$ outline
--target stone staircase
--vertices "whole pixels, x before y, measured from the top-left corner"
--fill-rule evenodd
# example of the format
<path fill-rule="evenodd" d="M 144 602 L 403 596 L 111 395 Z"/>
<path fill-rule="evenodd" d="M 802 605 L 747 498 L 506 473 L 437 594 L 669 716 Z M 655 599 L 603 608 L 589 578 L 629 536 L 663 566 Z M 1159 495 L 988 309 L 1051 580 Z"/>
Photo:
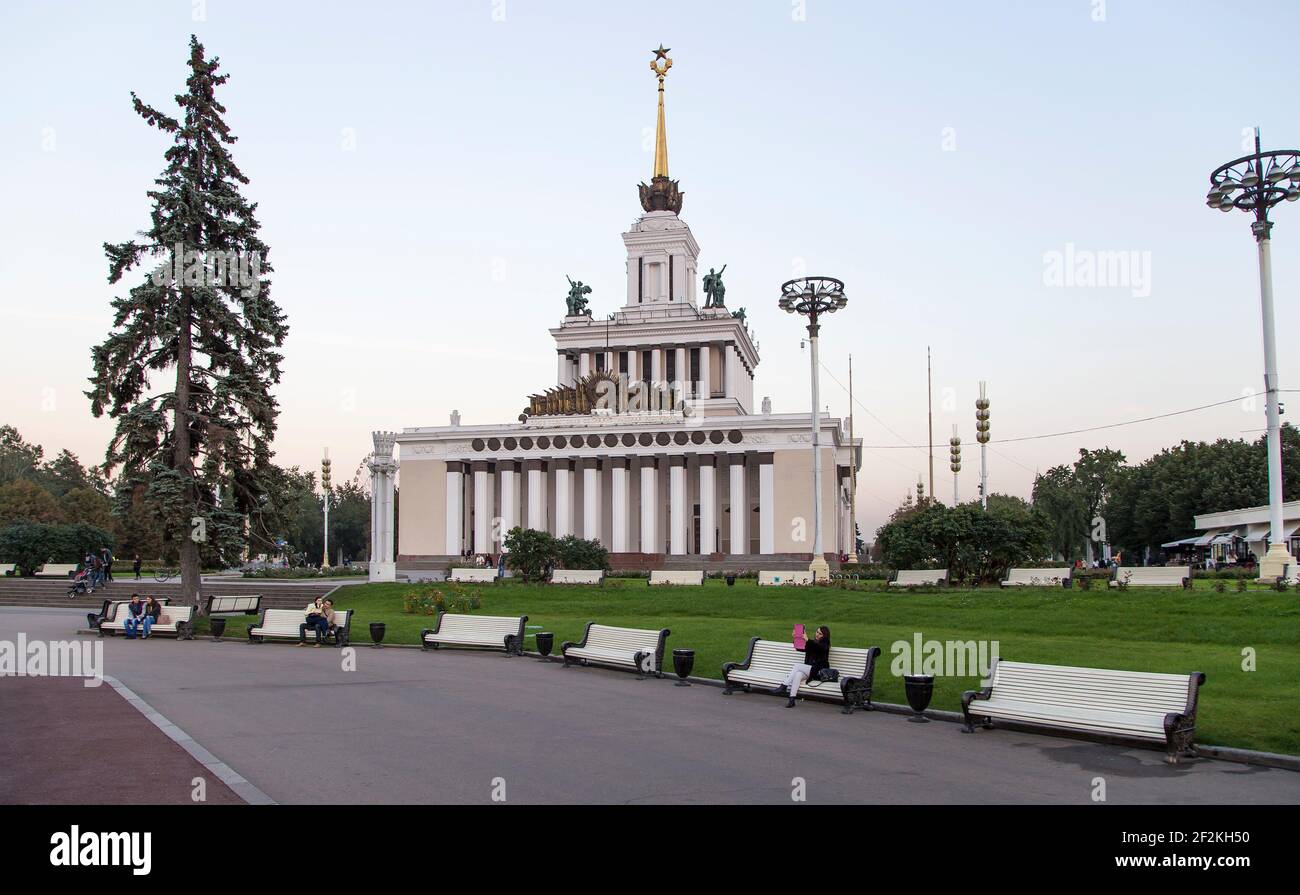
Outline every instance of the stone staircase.
<path fill-rule="evenodd" d="M 66 596 L 70 581 L 55 579 L 0 577 L 0 606 L 16 606 L 46 608 L 75 608 L 85 610 L 98 610 L 106 599 L 128 599 L 137 592 L 144 596 L 170 597 L 173 602 L 182 602 L 182 592 L 177 579 L 161 584 L 148 575 L 137 582 L 128 575 L 97 589 L 92 595 Z M 323 596 L 339 586 L 338 581 L 273 581 L 253 579 L 208 579 L 203 582 L 203 597 L 215 594 L 261 594 L 263 608 L 302 608 L 317 596 Z"/>

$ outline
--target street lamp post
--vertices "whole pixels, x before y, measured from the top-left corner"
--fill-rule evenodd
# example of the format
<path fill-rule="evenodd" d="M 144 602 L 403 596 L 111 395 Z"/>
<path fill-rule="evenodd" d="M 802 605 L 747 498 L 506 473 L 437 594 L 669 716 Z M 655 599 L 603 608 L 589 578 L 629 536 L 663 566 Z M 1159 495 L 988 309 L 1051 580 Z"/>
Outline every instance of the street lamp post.
<path fill-rule="evenodd" d="M 959 474 L 961 470 L 961 439 L 958 433 L 958 425 L 953 423 L 953 434 L 950 440 L 950 468 L 953 474 L 953 505 L 955 509 L 959 504 Z"/>
<path fill-rule="evenodd" d="M 328 568 L 330 564 L 329 560 L 328 525 L 332 481 L 331 476 L 331 461 L 328 455 L 328 448 L 325 448 L 321 468 L 321 478 L 323 497 L 324 518 L 323 525 L 323 541 L 324 545 L 323 552 L 322 569 Z"/>
<path fill-rule="evenodd" d="M 830 570 L 823 550 L 820 433 L 818 340 L 821 316 L 844 308 L 847 302 L 842 281 L 828 277 L 808 277 L 783 283 L 779 307 L 786 312 L 808 316 L 807 328 L 810 340 L 811 370 L 813 477 L 814 542 L 813 559 L 809 567 L 815 581 L 829 579 Z"/>
<path fill-rule="evenodd" d="M 981 381 L 979 385 L 980 395 L 976 402 L 976 418 L 977 440 L 980 445 L 981 460 L 980 487 L 981 503 L 982 509 L 987 510 L 988 501 L 987 466 L 987 445 L 990 439 L 990 402 L 987 397 L 985 381 Z"/>
<path fill-rule="evenodd" d="M 1300 199 L 1300 150 L 1262 151 L 1259 129 L 1255 128 L 1255 152 L 1222 165 L 1211 174 L 1211 188 L 1207 196 L 1207 206 L 1228 212 L 1236 208 L 1253 214 L 1252 232 L 1257 240 L 1264 345 L 1270 522 L 1269 547 L 1259 566 L 1260 580 L 1271 581 L 1282 575 L 1294 576 L 1294 561 L 1289 552 L 1282 523 L 1283 494 L 1281 456 L 1281 432 L 1272 287 L 1269 209 L 1284 200 L 1293 202 Z"/>

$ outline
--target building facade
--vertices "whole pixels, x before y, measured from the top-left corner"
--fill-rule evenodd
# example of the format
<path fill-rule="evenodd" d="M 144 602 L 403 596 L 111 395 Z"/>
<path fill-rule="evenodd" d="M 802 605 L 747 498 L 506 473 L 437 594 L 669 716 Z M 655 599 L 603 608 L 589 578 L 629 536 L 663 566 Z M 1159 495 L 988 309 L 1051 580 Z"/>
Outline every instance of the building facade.
<path fill-rule="evenodd" d="M 721 271 L 698 271 L 699 244 L 681 215 L 682 192 L 668 174 L 662 83 L 671 61 L 658 52 L 652 67 L 659 77 L 659 112 L 654 174 L 649 184 L 640 184 L 642 213 L 622 236 L 626 257 L 626 299 L 610 320 L 595 320 L 587 306 L 588 287 L 571 281 L 564 319 L 550 331 L 557 352 L 555 385 L 531 397 L 517 421 L 493 425 L 461 425 L 457 412 L 446 426 L 424 426 L 376 435 L 377 454 L 394 440 L 400 453 L 400 511 L 395 566 L 389 566 L 392 524 L 377 526 L 389 539 L 376 547 L 378 577 L 420 577 L 470 553 L 482 555 L 501 553 L 507 531 L 517 526 L 597 540 L 610 551 L 613 567 L 787 568 L 813 559 L 813 438 L 810 413 L 773 414 L 767 401 L 755 408 L 755 378 L 760 355 L 742 313 L 728 309 Z M 840 419 L 823 416 L 820 426 L 824 558 L 834 566 L 852 548 L 855 531 L 850 516 L 850 465 L 860 462 L 860 450 L 851 444 Z M 382 487 L 391 487 L 391 470 L 386 460 L 378 466 Z"/>

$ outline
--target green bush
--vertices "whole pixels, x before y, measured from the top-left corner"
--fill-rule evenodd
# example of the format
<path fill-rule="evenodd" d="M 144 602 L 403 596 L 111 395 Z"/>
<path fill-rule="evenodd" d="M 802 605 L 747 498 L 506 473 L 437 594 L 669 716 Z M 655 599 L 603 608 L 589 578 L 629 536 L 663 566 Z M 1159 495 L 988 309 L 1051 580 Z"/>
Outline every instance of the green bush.
<path fill-rule="evenodd" d="M 108 532 L 94 526 L 82 523 L 63 525 L 23 522 L 12 524 L 0 530 L 0 562 L 14 562 L 22 575 L 30 575 L 47 562 L 60 563 L 80 563 L 88 552 L 98 553 L 103 547 L 114 548 L 114 540 Z"/>
<path fill-rule="evenodd" d="M 268 579 L 307 579 L 346 576 L 362 576 L 367 574 L 366 570 L 355 567 L 332 567 L 325 570 L 309 567 L 269 567 L 244 571 L 241 576 L 245 578 Z"/>
<path fill-rule="evenodd" d="M 608 551 L 596 540 L 586 540 L 571 535 L 555 541 L 557 565 L 565 569 L 606 570 L 609 568 Z"/>
<path fill-rule="evenodd" d="M 504 544 L 507 555 L 507 566 L 521 577 L 524 582 L 544 581 L 548 570 L 556 564 L 558 557 L 557 540 L 547 532 L 515 527 L 508 532 Z"/>

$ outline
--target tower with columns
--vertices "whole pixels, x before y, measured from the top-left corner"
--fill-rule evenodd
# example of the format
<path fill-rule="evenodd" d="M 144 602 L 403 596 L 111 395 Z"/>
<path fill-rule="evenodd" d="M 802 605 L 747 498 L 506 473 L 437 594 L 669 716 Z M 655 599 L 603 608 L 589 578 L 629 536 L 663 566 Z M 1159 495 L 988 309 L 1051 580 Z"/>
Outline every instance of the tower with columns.
<path fill-rule="evenodd" d="M 650 65 L 659 85 L 654 169 L 650 182 L 639 184 L 641 213 L 623 235 L 627 291 L 609 319 L 570 314 L 551 330 L 557 358 L 556 382 L 523 384 L 562 399 L 534 401 L 515 423 L 407 428 L 396 436 L 402 460 L 401 540 L 396 559 L 398 574 L 416 578 L 470 552 L 494 555 L 502 551 L 506 532 L 517 526 L 597 540 L 609 550 L 614 567 L 805 568 L 812 555 L 812 442 L 809 413 L 779 414 L 755 409 L 754 377 L 759 361 L 758 346 L 745 320 L 720 304 L 697 302 L 700 247 L 681 213 L 684 193 L 669 175 L 664 84 L 672 61 L 661 46 Z M 838 474 L 823 477 L 822 522 L 828 560 L 833 566 L 852 549 L 853 528 L 847 508 L 850 468 L 860 466 L 860 451 L 835 418 L 821 418 L 822 467 Z M 577 400 L 579 390 L 606 400 Z"/>

